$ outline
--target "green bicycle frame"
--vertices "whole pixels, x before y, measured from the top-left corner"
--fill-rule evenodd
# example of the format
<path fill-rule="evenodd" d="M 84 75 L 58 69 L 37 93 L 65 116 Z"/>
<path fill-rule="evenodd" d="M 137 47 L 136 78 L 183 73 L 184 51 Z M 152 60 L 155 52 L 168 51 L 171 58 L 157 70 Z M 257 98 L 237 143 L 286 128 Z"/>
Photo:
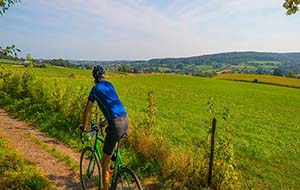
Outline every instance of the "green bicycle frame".
<path fill-rule="evenodd" d="M 111 182 L 110 184 L 111 186 L 113 185 L 115 180 L 116 172 L 120 170 L 123 165 L 123 163 L 121 159 L 121 157 L 119 153 L 119 141 L 118 144 L 116 151 L 115 149 L 116 155 L 116 160 L 114 164 L 114 169 Z M 98 141 L 102 142 L 104 145 L 104 140 L 98 136 L 98 133 L 96 133 L 95 141 L 93 149 L 96 153 L 99 159 L 101 165 L 102 157 L 102 151 L 100 151 L 100 148 L 98 144 Z M 94 161 L 92 169 L 92 174 L 96 163 Z M 90 165 L 92 163 L 89 163 L 89 167 Z M 89 172 L 88 170 L 87 172 Z"/>

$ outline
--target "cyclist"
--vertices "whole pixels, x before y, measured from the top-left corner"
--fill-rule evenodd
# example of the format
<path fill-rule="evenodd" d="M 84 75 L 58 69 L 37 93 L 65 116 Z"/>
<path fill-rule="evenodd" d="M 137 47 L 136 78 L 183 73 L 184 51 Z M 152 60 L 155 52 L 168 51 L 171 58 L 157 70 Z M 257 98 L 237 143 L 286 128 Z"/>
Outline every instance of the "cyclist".
<path fill-rule="evenodd" d="M 122 135 L 128 131 L 128 121 L 127 112 L 120 100 L 114 87 L 111 83 L 104 79 L 105 69 L 101 66 L 98 65 L 93 67 L 92 74 L 94 78 L 95 85 L 90 92 L 83 116 L 83 125 L 82 130 L 84 131 L 87 127 L 87 122 L 88 114 L 94 102 L 96 101 L 104 116 L 108 122 L 107 133 L 104 144 L 103 149 L 103 156 L 101 164 L 102 166 L 103 186 L 104 190 L 108 190 L 109 179 L 108 176 L 108 166 L 116 145 Z"/>

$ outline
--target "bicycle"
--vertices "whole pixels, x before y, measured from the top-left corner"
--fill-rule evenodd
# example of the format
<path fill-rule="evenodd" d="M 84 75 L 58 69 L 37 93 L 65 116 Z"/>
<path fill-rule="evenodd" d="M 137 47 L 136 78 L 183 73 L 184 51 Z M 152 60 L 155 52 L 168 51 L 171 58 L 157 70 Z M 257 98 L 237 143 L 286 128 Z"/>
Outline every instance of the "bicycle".
<path fill-rule="evenodd" d="M 80 159 L 80 177 L 82 186 L 84 190 L 95 189 L 101 190 L 102 184 L 102 169 L 101 164 L 102 155 L 98 143 L 99 141 L 104 144 L 104 136 L 103 129 L 108 125 L 105 120 L 101 120 L 99 125 L 96 125 L 94 121 L 91 121 L 91 129 L 84 131 L 85 133 L 89 132 L 90 134 L 89 140 L 95 138 L 94 142 L 93 147 L 87 145 L 82 151 Z M 123 165 L 123 163 L 119 154 L 119 150 L 120 140 L 126 136 L 126 134 L 123 134 L 118 143 L 115 149 L 112 157 L 113 169 L 111 180 L 109 186 L 111 190 L 123 190 L 127 189 L 138 190 L 142 190 L 141 184 L 137 176 L 134 171 L 130 168 Z M 83 132 L 81 132 L 80 137 L 83 144 L 84 144 L 83 135 L 82 137 Z M 100 130 L 102 138 L 98 136 Z"/>

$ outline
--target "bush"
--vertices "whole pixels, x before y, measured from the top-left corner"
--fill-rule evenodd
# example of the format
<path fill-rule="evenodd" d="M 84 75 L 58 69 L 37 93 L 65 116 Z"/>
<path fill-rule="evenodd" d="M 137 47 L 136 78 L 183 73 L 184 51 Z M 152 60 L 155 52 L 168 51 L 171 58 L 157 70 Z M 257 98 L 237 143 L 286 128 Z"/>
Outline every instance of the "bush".
<path fill-rule="evenodd" d="M 1 93 L 0 94 L 0 104 L 7 110 L 16 116 L 25 120 L 29 121 L 38 126 L 42 126 L 42 129 L 53 136 L 57 137 L 65 142 L 73 136 L 77 137 L 78 133 L 77 126 L 81 120 L 83 108 L 86 100 L 85 88 L 81 88 L 78 92 L 74 93 L 71 89 L 62 90 L 56 81 L 54 88 L 50 88 L 44 85 L 44 81 L 36 80 L 32 73 L 27 71 L 21 75 L 11 74 L 7 75 L 3 74 L 2 80 L 6 80 L 0 86 Z"/>

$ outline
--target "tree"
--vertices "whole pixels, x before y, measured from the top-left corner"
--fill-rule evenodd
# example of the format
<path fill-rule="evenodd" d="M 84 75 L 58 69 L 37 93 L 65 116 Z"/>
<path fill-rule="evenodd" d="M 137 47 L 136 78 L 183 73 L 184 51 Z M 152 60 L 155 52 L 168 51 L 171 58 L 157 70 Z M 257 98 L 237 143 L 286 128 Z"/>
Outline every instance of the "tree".
<path fill-rule="evenodd" d="M 26 56 L 26 60 L 28 63 L 30 68 L 34 67 L 33 66 L 33 59 L 31 54 L 27 54 Z"/>
<path fill-rule="evenodd" d="M 8 46 L 5 48 L 3 49 L 0 45 L 0 54 L 1 54 L 5 56 L 10 55 L 15 55 L 13 56 L 17 57 L 17 52 L 18 52 L 22 51 L 14 46 L 16 45 L 10 45 L 12 46 Z"/>
<path fill-rule="evenodd" d="M 285 0 L 284 4 L 283 2 L 283 7 L 287 10 L 286 14 L 289 15 L 294 14 L 298 11 L 299 11 L 300 0 Z"/>
<path fill-rule="evenodd" d="M 289 73 L 288 71 L 288 77 L 292 78 L 296 78 L 297 76 L 295 73 L 290 71 Z"/>
<path fill-rule="evenodd" d="M 123 72 L 130 73 L 131 72 L 131 68 L 127 65 L 123 65 L 119 67 L 118 70 L 118 71 Z"/>
<path fill-rule="evenodd" d="M 10 6 L 16 3 L 22 1 L 20 0 L 0 0 L 0 15 L 3 15 Z"/>
<path fill-rule="evenodd" d="M 273 75 L 278 76 L 283 76 L 283 73 L 281 69 L 279 68 L 275 68 L 277 69 L 274 69 Z"/>
<path fill-rule="evenodd" d="M 8 46 L 4 48 L 3 49 L 0 45 L 0 55 L 6 55 L 4 56 L 10 55 L 14 55 L 15 57 L 17 56 L 17 52 L 20 52 L 20 49 L 16 48 L 15 45 L 10 45 L 12 46 Z M 22 0 L 0 0 L 0 15 L 2 16 L 9 7 L 14 4 L 21 1 Z"/>

